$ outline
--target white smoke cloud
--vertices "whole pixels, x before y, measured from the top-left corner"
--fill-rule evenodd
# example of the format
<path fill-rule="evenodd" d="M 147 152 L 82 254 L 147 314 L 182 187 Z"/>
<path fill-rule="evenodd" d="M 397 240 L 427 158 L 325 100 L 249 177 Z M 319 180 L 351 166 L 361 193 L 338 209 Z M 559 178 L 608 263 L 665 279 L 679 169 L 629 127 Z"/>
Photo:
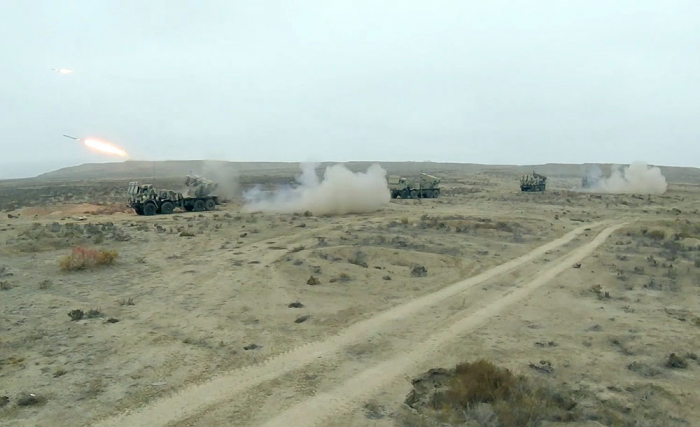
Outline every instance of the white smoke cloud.
<path fill-rule="evenodd" d="M 367 171 L 354 173 L 341 164 L 327 167 L 322 180 L 316 175 L 316 164 L 301 164 L 302 174 L 296 178 L 299 185 L 295 187 L 289 186 L 278 189 L 271 193 L 265 193 L 258 186 L 242 194 L 245 200 L 244 210 L 284 213 L 298 213 L 309 211 L 315 215 L 328 215 L 370 212 L 378 210 L 390 201 L 390 193 L 386 179 L 386 171 L 377 164 L 370 166 Z"/>
<path fill-rule="evenodd" d="M 603 177 L 603 173 L 598 165 L 591 165 L 585 169 L 585 177 L 588 181 L 589 187 L 596 187 Z"/>
<path fill-rule="evenodd" d="M 625 193 L 630 194 L 662 194 L 666 192 L 668 185 L 665 178 L 658 167 L 651 167 L 645 163 L 641 162 L 636 162 L 623 168 L 618 167 L 613 169 L 609 178 L 603 178 L 599 170 L 591 169 L 587 175 L 592 185 L 587 191 L 592 191 L 619 194 Z"/>
<path fill-rule="evenodd" d="M 216 182 L 218 186 L 214 194 L 218 195 L 221 199 L 227 200 L 232 198 L 236 195 L 238 187 L 238 182 L 239 174 L 229 162 L 204 161 L 199 175 Z"/>

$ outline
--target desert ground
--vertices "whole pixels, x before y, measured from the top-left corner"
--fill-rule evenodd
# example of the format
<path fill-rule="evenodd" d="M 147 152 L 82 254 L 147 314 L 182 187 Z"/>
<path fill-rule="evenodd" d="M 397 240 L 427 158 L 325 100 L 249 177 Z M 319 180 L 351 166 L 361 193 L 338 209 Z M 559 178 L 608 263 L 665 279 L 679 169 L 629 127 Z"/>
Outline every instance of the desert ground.
<path fill-rule="evenodd" d="M 464 404 L 454 392 L 462 372 L 454 366 L 483 359 L 524 378 L 534 392 L 517 402 L 529 426 L 700 426 L 700 170 L 664 171 L 670 187 L 661 195 L 587 193 L 576 190 L 580 179 L 577 169 L 548 167 L 548 189 L 543 193 L 520 193 L 517 178 L 524 168 L 422 164 L 419 169 L 442 177 L 442 195 L 439 199 L 393 200 L 374 213 L 319 216 L 311 212 L 281 213 L 247 212 L 240 193 L 257 182 L 271 186 L 293 180 L 297 166 L 273 166 L 238 170 L 237 193 L 214 211 L 140 217 L 125 207 L 127 175 L 73 170 L 35 179 L 0 182 L 0 426 L 95 426 L 100 427 L 269 426 L 310 427 L 511 426 L 498 399 Z M 115 263 L 74 271 L 62 271 L 61 262 L 77 247 L 118 252 Z M 418 167 L 391 165 L 389 173 L 414 173 Z M 176 186 L 178 177 L 156 177 L 156 185 Z"/>

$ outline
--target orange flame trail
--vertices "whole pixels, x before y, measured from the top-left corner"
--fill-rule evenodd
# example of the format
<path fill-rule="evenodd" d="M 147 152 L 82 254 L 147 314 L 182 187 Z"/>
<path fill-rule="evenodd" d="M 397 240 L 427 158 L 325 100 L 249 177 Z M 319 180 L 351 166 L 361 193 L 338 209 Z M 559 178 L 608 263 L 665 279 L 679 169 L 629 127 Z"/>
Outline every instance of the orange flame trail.
<path fill-rule="evenodd" d="M 91 149 L 105 154 L 114 155 L 122 157 L 128 157 L 128 155 L 125 151 L 113 144 L 103 141 L 92 139 L 83 140 L 84 145 Z"/>

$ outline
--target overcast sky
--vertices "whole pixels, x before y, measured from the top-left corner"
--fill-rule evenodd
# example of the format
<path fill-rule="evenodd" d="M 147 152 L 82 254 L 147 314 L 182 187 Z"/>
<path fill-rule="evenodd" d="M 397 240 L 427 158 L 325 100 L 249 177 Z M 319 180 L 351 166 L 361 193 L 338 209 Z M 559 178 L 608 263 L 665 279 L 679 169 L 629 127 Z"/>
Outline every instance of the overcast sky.
<path fill-rule="evenodd" d="M 0 15 L 0 177 L 32 175 L 62 166 L 114 159 L 93 153 L 61 134 L 100 138 L 119 144 L 134 159 L 216 159 L 242 161 L 277 161 L 420 160 L 508 164 L 608 162 L 625 163 L 640 160 L 655 164 L 700 166 L 700 0 L 536 1 L 363 1 L 73 0 L 3 0 Z M 66 76 L 50 70 L 63 67 L 76 71 Z"/>

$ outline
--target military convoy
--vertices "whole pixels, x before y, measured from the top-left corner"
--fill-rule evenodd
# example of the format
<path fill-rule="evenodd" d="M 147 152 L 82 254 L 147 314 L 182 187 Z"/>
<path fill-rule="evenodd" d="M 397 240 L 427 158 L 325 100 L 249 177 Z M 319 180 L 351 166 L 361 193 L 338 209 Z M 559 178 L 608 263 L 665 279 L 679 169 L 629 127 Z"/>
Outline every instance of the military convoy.
<path fill-rule="evenodd" d="M 150 184 L 139 185 L 137 181 L 130 182 L 126 193 L 129 195 L 128 206 L 133 209 L 139 215 L 171 214 L 177 207 L 189 212 L 194 212 L 214 210 L 220 203 L 218 196 L 212 194 L 218 187 L 217 183 L 195 175 L 188 175 L 184 184 L 189 187 L 186 194 L 170 190 L 158 190 Z"/>
<path fill-rule="evenodd" d="M 396 175 L 389 175 L 388 180 L 389 187 L 391 194 L 391 198 L 395 199 L 400 197 L 402 199 L 437 198 L 441 195 L 439 185 L 441 179 L 425 173 L 421 173 L 417 179 L 410 179 Z"/>
<path fill-rule="evenodd" d="M 187 175 L 184 185 L 189 188 L 184 196 L 181 192 L 166 189 L 160 190 L 156 189 L 152 184 L 140 184 L 136 181 L 130 182 L 127 190 L 128 198 L 128 207 L 132 208 L 139 215 L 172 214 L 177 207 L 188 212 L 193 211 L 197 212 L 214 210 L 220 203 L 219 196 L 211 194 L 218 188 L 218 184 L 214 182 L 196 175 Z M 391 198 L 411 199 L 438 198 L 441 192 L 440 186 L 441 178 L 421 172 L 417 178 L 408 178 L 397 175 L 389 175 L 388 182 Z M 547 177 L 534 172 L 531 174 L 523 175 L 520 180 L 521 192 L 541 192 L 545 190 Z M 585 180 L 583 186 L 588 185 Z"/>
<path fill-rule="evenodd" d="M 540 192 L 545 191 L 547 177 L 536 173 L 535 174 L 534 170 L 532 174 L 523 175 L 520 180 L 520 187 L 522 192 Z"/>

